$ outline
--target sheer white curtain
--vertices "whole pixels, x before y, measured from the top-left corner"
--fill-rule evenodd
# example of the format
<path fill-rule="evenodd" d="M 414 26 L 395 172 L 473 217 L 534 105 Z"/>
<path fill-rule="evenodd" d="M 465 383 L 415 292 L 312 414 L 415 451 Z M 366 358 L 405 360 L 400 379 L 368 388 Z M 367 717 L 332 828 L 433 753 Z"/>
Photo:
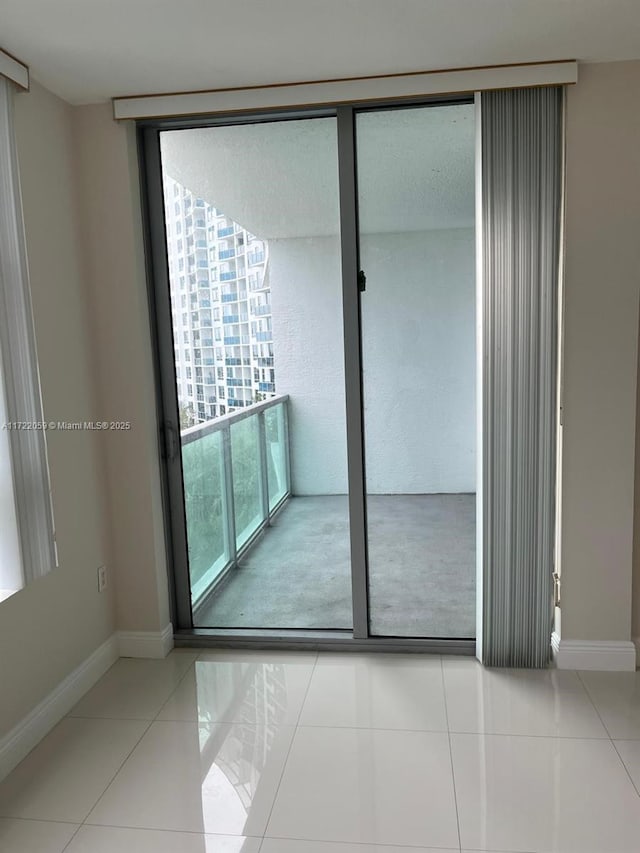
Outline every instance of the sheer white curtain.
<path fill-rule="evenodd" d="M 563 153 L 562 129 L 563 93 L 562 87 L 543 87 L 481 94 L 482 189 L 483 443 L 483 614 L 482 661 L 489 666 L 543 667 L 549 662 L 552 624 L 555 499 L 557 333 Z"/>
<path fill-rule="evenodd" d="M 0 75 L 0 365 L 4 395 L 1 429 L 6 433 L 6 439 L 0 446 L 9 456 L 9 463 L 3 467 L 4 472 L 11 471 L 21 565 L 20 574 L 23 585 L 47 573 L 56 565 L 56 556 L 46 446 L 46 432 L 41 426 L 43 418 L 31 305 L 17 157 L 13 121 L 14 85 Z M 27 428 L 6 428 L 21 423 Z M 7 524 L 6 514 L 0 523 Z"/>

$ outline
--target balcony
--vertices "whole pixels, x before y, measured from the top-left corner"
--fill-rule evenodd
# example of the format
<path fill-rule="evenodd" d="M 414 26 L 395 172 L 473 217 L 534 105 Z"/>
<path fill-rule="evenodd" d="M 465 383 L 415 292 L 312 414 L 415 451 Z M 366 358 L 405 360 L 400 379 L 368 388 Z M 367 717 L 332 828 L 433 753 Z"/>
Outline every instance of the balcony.
<path fill-rule="evenodd" d="M 265 254 L 263 250 L 251 253 L 247 253 L 247 260 L 250 265 L 255 265 L 263 262 L 265 258 Z"/>
<path fill-rule="evenodd" d="M 230 293 L 223 293 L 221 297 L 221 302 L 231 302 L 238 301 L 238 295 L 237 291 Z"/>
<path fill-rule="evenodd" d="M 233 280 L 237 278 L 237 273 L 234 271 L 227 272 L 220 272 L 220 281 L 229 281 Z"/>
<path fill-rule="evenodd" d="M 225 345 L 233 345 L 241 343 L 241 339 L 240 336 L 228 336 L 223 338 L 223 341 Z"/>
<path fill-rule="evenodd" d="M 239 321 L 239 315 L 235 314 L 231 315 L 223 315 L 222 322 L 223 320 L 223 324 L 229 324 L 238 323 Z"/>
<path fill-rule="evenodd" d="M 263 316 L 271 314 L 271 305 L 258 305 L 256 306 L 251 306 L 250 310 L 252 315 L 257 316 Z"/>
<path fill-rule="evenodd" d="M 218 238 L 223 238 L 232 235 L 234 232 L 234 226 L 228 226 L 226 227 L 218 228 L 217 234 Z"/>
<path fill-rule="evenodd" d="M 351 604 L 348 497 L 344 494 L 294 495 L 291 488 L 289 436 L 290 398 L 282 395 L 252 406 L 232 395 L 226 404 L 241 410 L 186 430 L 181 437 L 193 607 L 197 626 L 223 628 L 287 627 L 312 629 L 352 627 Z M 468 494 L 385 494 L 367 496 L 370 580 L 378 601 L 394 602 L 388 612 L 378 612 L 377 623 L 382 634 L 394 635 L 399 609 L 404 623 L 421 625 L 428 621 L 434 636 L 473 636 L 475 628 L 475 496 Z"/>
<path fill-rule="evenodd" d="M 218 254 L 220 260 L 222 260 L 234 257 L 236 253 L 234 248 L 230 248 L 228 249 L 220 250 Z"/>
<path fill-rule="evenodd" d="M 272 333 L 271 329 L 266 331 L 262 331 L 255 333 L 254 337 L 256 341 L 261 342 L 272 342 Z"/>

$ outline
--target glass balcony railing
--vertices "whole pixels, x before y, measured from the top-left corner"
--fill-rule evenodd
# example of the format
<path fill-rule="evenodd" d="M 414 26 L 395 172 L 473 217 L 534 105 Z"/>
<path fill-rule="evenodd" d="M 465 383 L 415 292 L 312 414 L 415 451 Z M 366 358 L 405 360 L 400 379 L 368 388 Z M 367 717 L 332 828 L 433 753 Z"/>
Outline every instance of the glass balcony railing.
<path fill-rule="evenodd" d="M 289 447 L 287 413 L 288 396 L 282 395 L 265 402 L 247 406 L 240 411 L 186 429 L 181 435 L 184 491 L 193 608 L 207 597 L 218 582 L 237 567 L 239 560 L 290 493 Z"/>
<path fill-rule="evenodd" d="M 238 277 L 236 271 L 231 271 L 227 272 L 220 272 L 220 281 L 229 281 L 233 280 Z"/>
<path fill-rule="evenodd" d="M 268 305 L 251 305 L 251 314 L 257 316 L 263 316 L 271 314 L 271 306 L 267 304 Z"/>
<path fill-rule="evenodd" d="M 219 259 L 221 260 L 231 258 L 235 256 L 235 248 L 228 248 L 230 249 L 219 250 Z"/>

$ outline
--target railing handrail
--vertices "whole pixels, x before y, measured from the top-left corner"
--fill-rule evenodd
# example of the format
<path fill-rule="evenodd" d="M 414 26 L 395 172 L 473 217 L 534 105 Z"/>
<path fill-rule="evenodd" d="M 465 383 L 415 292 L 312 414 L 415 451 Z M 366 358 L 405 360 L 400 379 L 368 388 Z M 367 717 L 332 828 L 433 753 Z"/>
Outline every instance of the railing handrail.
<path fill-rule="evenodd" d="M 288 401 L 290 395 L 284 394 L 272 397 L 265 401 L 248 406 L 239 411 L 225 414 L 206 422 L 189 427 L 181 432 L 181 442 L 183 446 L 215 432 L 223 430 L 240 421 L 257 414 L 269 408 Z"/>

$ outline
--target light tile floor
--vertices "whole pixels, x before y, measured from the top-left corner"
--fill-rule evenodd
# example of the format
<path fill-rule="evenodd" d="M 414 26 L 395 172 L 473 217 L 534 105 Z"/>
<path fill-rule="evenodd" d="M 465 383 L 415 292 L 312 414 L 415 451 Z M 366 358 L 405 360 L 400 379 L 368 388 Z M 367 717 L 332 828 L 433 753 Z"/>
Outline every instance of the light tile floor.
<path fill-rule="evenodd" d="M 472 659 L 374 654 L 335 654 L 176 650 L 164 661 L 120 660 L 0 786 L 0 853 L 410 853 L 490 851 L 494 853 L 638 853 L 640 849 L 640 674 L 484 670 Z"/>

